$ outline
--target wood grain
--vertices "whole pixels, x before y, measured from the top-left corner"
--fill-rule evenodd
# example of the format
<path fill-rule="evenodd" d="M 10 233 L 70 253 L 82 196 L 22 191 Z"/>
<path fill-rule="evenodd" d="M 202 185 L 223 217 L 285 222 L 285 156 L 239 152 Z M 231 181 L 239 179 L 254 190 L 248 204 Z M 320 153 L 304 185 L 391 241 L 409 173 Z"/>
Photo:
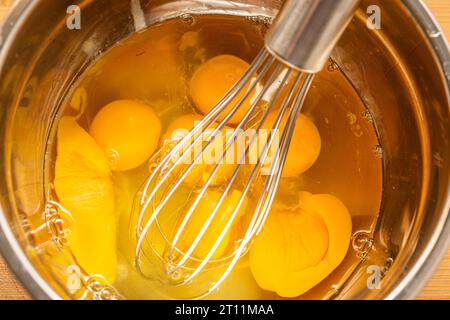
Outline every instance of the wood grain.
<path fill-rule="evenodd" d="M 446 256 L 426 286 L 418 296 L 417 299 L 441 299 L 450 300 L 450 249 L 449 249 Z M 450 1 L 446 0 L 423 0 L 434 15 L 440 24 L 448 39 L 450 39 Z"/>
<path fill-rule="evenodd" d="M 418 299 L 445 299 L 450 300 L 450 249 L 447 255 L 442 262 L 440 266 L 434 274 L 427 285 L 418 296 Z M 29 299 L 30 297 L 7 267 L 0 255 L 0 299 Z M 424 0 L 437 19 L 440 23 L 447 35 L 450 35 L 450 1 L 444 0 Z M 0 20 L 7 11 L 9 6 L 14 0 L 0 0 Z"/>
<path fill-rule="evenodd" d="M 434 15 L 448 36 L 450 37 L 450 1 L 446 0 L 424 0 L 425 4 L 426 3 L 430 10 Z"/>
<path fill-rule="evenodd" d="M 450 300 L 450 249 L 446 256 L 441 263 L 439 267 L 433 275 L 426 286 L 418 296 L 417 299 L 426 300 L 424 299 L 446 300 Z"/>

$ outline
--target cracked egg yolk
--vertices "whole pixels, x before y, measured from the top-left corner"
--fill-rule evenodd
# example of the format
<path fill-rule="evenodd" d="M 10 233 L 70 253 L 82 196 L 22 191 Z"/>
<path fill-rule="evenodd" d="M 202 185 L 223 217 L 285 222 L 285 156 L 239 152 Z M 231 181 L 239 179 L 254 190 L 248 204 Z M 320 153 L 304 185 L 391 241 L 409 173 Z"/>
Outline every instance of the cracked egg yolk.
<path fill-rule="evenodd" d="M 117 171 L 123 171 L 133 169 L 141 165 L 152 156 L 158 146 L 162 126 L 158 117 L 151 107 L 141 102 L 130 100 L 119 100 L 111 103 L 102 108 L 95 117 L 91 125 L 90 130 L 91 135 L 106 154 L 112 170 Z"/>
<path fill-rule="evenodd" d="M 319 156 L 321 148 L 321 138 L 318 130 L 310 118 L 302 114 L 300 114 L 297 120 L 285 163 L 282 174 L 282 178 L 295 177 L 311 168 Z M 276 121 L 279 112 L 276 110 L 270 113 L 263 125 L 260 137 L 260 141 L 266 142 L 268 138 L 263 135 L 268 135 L 273 126 Z M 279 127 L 280 131 L 279 138 L 281 138 L 281 129 L 285 127 L 285 123 L 287 118 L 287 114 L 286 112 Z M 271 161 L 269 160 L 276 155 L 270 152 L 266 161 L 265 165 L 270 168 Z M 263 146 L 259 146 L 261 149 Z"/>
<path fill-rule="evenodd" d="M 249 66 L 247 62 L 235 56 L 229 55 L 219 55 L 209 60 L 200 66 L 195 72 L 190 81 L 190 94 L 192 99 L 200 112 L 204 114 L 210 111 L 243 75 Z M 231 124 L 236 124 L 240 122 L 250 108 L 250 104 L 253 94 L 250 94 L 248 98 L 244 101 L 242 106 L 238 109 L 229 122 Z M 220 115 L 219 120 L 223 120 L 225 117 L 243 96 L 249 86 L 248 84 L 228 106 L 227 111 Z"/>
<path fill-rule="evenodd" d="M 266 290 L 276 292 L 279 296 L 290 298 L 298 296 L 308 291 L 330 274 L 344 260 L 350 241 L 352 226 L 350 214 L 344 204 L 334 196 L 325 194 L 315 195 L 304 193 L 301 199 L 301 203 L 298 209 L 294 211 L 272 211 L 269 216 L 261 232 L 256 239 L 250 251 L 250 267 L 254 277 L 260 287 Z"/>
<path fill-rule="evenodd" d="M 240 191 L 232 190 L 225 198 L 222 204 L 210 224 L 207 230 L 194 251 L 194 255 L 199 258 L 204 259 L 207 255 L 224 229 L 239 201 L 242 194 Z M 187 224 L 185 229 L 181 235 L 181 241 L 185 247 L 192 244 L 216 206 L 222 194 L 221 192 L 211 190 L 205 194 Z M 248 200 L 245 197 L 233 221 L 233 224 L 225 235 L 212 256 L 212 259 L 220 258 L 227 252 L 232 240 L 232 231 L 236 226 L 240 218 L 245 212 Z"/>
<path fill-rule="evenodd" d="M 105 156 L 102 150 L 85 130 L 77 124 L 75 118 L 66 116 L 60 119 L 57 135 L 57 156 L 55 166 L 54 188 L 60 203 L 71 214 L 65 219 L 70 229 L 67 238 L 70 244 L 71 249 L 78 263 L 90 274 L 101 274 L 111 283 L 115 282 L 117 261 L 115 249 L 116 241 L 116 224 L 114 194 L 110 169 Z"/>

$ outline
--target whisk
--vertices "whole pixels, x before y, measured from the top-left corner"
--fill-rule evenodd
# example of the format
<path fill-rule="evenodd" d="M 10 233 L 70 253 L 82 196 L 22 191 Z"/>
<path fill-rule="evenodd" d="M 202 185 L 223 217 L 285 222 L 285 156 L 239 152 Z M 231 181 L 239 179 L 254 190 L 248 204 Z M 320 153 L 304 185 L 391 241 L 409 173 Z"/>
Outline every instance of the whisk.
<path fill-rule="evenodd" d="M 137 213 L 135 258 L 136 269 L 144 276 L 152 279 L 155 269 L 148 270 L 145 264 L 152 263 L 159 259 L 160 274 L 167 276 L 167 283 L 175 287 L 188 286 L 203 273 L 213 269 L 215 278 L 204 287 L 199 287 L 201 292 L 192 295 L 196 298 L 201 298 L 215 291 L 229 275 L 238 262 L 247 252 L 253 240 L 261 230 L 272 206 L 296 123 L 315 73 L 321 70 L 327 61 L 334 46 L 350 20 L 360 0 L 287 0 L 266 36 L 265 46 L 242 77 L 216 105 L 195 126 L 155 163 L 150 175 L 139 191 L 135 209 Z M 159 220 L 162 214 L 173 201 L 173 197 L 185 186 L 183 182 L 222 130 L 229 127 L 230 120 L 249 98 L 251 102 L 243 117 L 226 139 L 223 152 L 218 157 L 209 175 L 197 191 L 186 193 L 187 207 L 179 221 L 174 223 L 172 232 L 163 231 Z M 195 211 L 205 195 L 213 187 L 215 178 L 237 139 L 247 127 L 255 129 L 245 145 L 244 151 L 239 153 L 233 172 L 220 187 L 221 194 L 210 213 L 206 216 L 198 233 L 188 245 L 180 246 L 181 238 Z M 193 254 L 218 214 L 227 197 L 236 185 L 240 186 L 240 196 L 226 222 L 206 254 L 200 258 Z M 251 195 L 255 198 L 254 204 L 247 216 L 241 223 L 242 235 L 236 239 L 234 247 L 224 256 L 217 258 L 214 254 L 237 220 L 246 198 Z M 260 147 L 256 161 L 251 164 L 244 164 L 258 141 L 258 132 L 264 126 L 270 112 L 274 110 L 278 112 L 269 134 L 264 136 L 265 140 Z M 155 232 L 161 232 L 163 245 L 157 245 L 151 240 Z M 195 157 L 190 164 L 179 169 L 184 157 L 191 154 Z M 157 260 L 152 260 L 149 255 L 157 256 Z M 204 132 L 209 132 L 205 140 Z M 256 187 L 259 182 L 262 187 Z"/>

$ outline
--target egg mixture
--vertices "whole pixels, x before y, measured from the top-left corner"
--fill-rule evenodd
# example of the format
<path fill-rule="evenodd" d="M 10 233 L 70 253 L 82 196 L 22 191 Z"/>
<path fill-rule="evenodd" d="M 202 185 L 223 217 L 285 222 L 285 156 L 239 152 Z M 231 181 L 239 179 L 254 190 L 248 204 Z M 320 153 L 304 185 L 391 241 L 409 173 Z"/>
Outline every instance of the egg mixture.
<path fill-rule="evenodd" d="M 81 77 L 72 90 L 56 123 L 53 173 L 53 200 L 67 215 L 67 239 L 74 258 L 86 274 L 99 275 L 116 288 L 123 297 L 134 299 L 171 298 L 183 296 L 182 292 L 171 291 L 163 283 L 143 278 L 134 268 L 133 205 L 137 191 L 150 173 L 154 156 L 173 142 L 174 133 L 179 129 L 189 129 L 209 111 L 244 72 L 262 47 L 266 24 L 255 19 L 223 16 L 199 16 L 192 20 L 175 19 L 151 27 L 120 42 L 99 58 Z M 352 237 L 359 232 L 371 233 L 376 222 L 382 191 L 382 160 L 377 152 L 378 140 L 370 115 L 357 93 L 336 64 L 331 59 L 328 66 L 316 76 L 296 126 L 277 196 L 267 221 L 251 248 L 219 290 L 208 297 L 218 299 L 320 298 L 331 297 L 345 281 L 360 261 L 352 245 Z M 204 258 L 242 193 L 237 189 L 229 193 L 210 229 L 192 255 L 198 258 Z M 220 196 L 220 191 L 209 191 L 195 211 L 180 242 L 190 243 Z M 207 165 L 197 164 L 184 182 L 188 188 L 195 189 L 201 185 L 196 179 L 205 173 Z M 214 255 L 215 259 L 223 256 L 233 245 L 232 236 L 226 235 Z M 249 101 L 245 101 L 243 106 L 228 123 L 231 127 L 240 121 L 248 109 Z M 229 178 L 229 170 L 221 168 L 214 183 L 221 184 Z M 276 114 L 275 110 L 269 115 L 267 126 L 272 124 Z"/>

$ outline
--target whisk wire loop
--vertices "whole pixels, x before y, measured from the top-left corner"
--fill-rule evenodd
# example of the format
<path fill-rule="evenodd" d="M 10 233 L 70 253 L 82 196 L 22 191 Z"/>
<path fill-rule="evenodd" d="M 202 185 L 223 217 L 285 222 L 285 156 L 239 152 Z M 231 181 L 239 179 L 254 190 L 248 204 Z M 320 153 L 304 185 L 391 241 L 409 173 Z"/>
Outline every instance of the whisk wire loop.
<path fill-rule="evenodd" d="M 154 169 L 145 183 L 140 198 L 140 205 L 143 206 L 143 212 L 147 210 L 150 201 L 145 200 L 152 199 L 163 183 L 163 181 L 169 176 L 176 165 L 176 163 L 167 171 L 153 190 L 151 194 L 147 197 L 148 190 L 155 177 L 160 173 L 162 168 L 187 142 L 193 138 L 193 136 L 201 131 L 203 127 L 208 128 L 217 120 L 221 113 L 234 98 L 236 94 L 240 92 L 246 83 L 251 80 L 252 75 L 257 71 L 260 64 L 266 60 L 269 56 L 266 50 L 262 50 L 255 59 L 255 63 L 248 69 L 242 77 L 225 95 L 209 113 L 198 122 L 196 126 L 173 147 L 162 159 Z M 136 234 L 139 239 L 143 216 L 140 215 L 137 226 Z M 196 144 L 201 137 L 201 134 L 197 135 L 190 145 Z M 186 149 L 180 158 L 184 157 L 188 151 Z M 221 129 L 215 129 L 215 134 Z"/>
<path fill-rule="evenodd" d="M 304 82 L 299 91 L 293 104 L 287 121 L 290 125 L 285 127 L 281 138 L 283 142 L 276 152 L 276 160 L 272 163 L 269 176 L 265 183 L 264 189 L 260 197 L 248 228 L 239 246 L 235 251 L 232 259 L 225 270 L 222 275 L 212 287 L 202 297 L 206 296 L 218 288 L 228 276 L 236 264 L 239 259 L 245 251 L 251 240 L 263 224 L 267 216 L 268 208 L 270 208 L 272 202 L 279 182 L 281 177 L 282 170 L 280 170 L 284 164 L 287 153 L 286 145 L 288 146 L 293 134 L 293 130 L 295 126 L 295 122 L 301 110 L 304 100 L 302 97 L 308 89 L 312 79 L 312 75 L 306 75 Z M 284 116 L 292 96 L 295 88 L 300 80 L 301 74 L 299 74 L 296 79 L 287 98 L 284 101 L 276 120 L 272 130 L 276 130 Z M 264 160 L 267 155 L 267 147 L 260 155 L 261 163 L 264 163 Z M 249 182 L 244 189 L 249 190 Z M 259 210 L 262 204 L 264 204 L 263 210 Z"/>

